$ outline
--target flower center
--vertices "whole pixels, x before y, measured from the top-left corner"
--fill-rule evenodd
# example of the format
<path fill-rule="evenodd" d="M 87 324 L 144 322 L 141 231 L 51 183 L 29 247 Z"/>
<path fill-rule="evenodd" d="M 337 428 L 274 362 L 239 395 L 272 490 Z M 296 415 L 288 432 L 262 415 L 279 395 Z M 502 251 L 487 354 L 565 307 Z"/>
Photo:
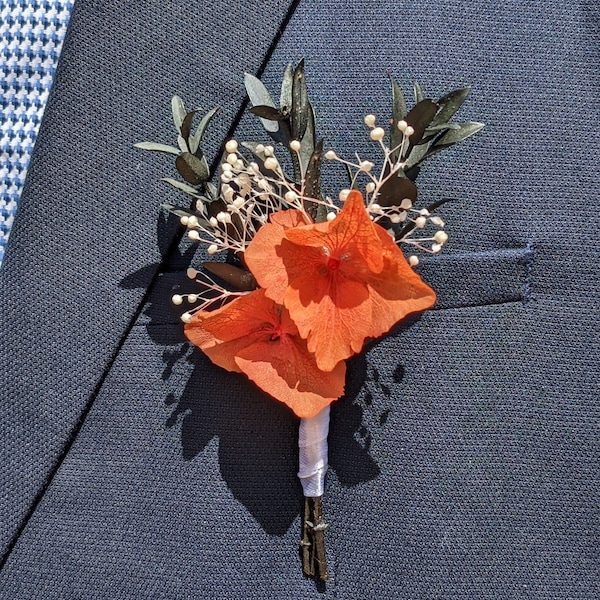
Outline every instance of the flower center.
<path fill-rule="evenodd" d="M 282 333 L 282 329 L 281 324 L 278 324 L 273 326 L 270 337 L 270 341 L 276 341 L 281 338 Z"/>
<path fill-rule="evenodd" d="M 339 269 L 340 265 L 340 260 L 336 258 L 332 257 L 329 257 L 327 261 L 327 269 L 331 271 L 335 271 Z"/>

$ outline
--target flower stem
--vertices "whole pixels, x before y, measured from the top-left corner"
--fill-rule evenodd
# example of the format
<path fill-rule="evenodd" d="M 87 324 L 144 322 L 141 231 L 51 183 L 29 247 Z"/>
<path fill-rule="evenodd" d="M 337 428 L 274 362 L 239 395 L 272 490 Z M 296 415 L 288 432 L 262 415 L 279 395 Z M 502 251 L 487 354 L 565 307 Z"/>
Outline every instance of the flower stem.
<path fill-rule="evenodd" d="M 305 574 L 325 582 L 328 578 L 324 540 L 324 531 L 327 526 L 323 521 L 322 508 L 322 499 L 324 491 L 325 476 L 328 468 L 328 452 L 327 439 L 329 427 L 330 407 L 326 406 L 316 416 L 301 419 L 299 430 L 299 476 L 304 492 L 304 507 L 302 525 L 301 550 L 303 570 Z"/>
<path fill-rule="evenodd" d="M 324 539 L 324 531 L 327 526 L 323 521 L 322 508 L 322 496 L 317 497 L 304 497 L 304 509 L 302 527 L 301 552 L 302 558 L 302 565 L 304 574 L 315 578 L 321 581 L 327 581 L 328 579 Z"/>

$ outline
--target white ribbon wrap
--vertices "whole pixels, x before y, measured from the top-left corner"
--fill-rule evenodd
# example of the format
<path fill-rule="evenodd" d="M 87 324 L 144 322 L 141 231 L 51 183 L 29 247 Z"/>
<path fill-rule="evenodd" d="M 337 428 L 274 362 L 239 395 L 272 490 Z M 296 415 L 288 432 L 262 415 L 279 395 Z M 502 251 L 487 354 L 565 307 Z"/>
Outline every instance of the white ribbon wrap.
<path fill-rule="evenodd" d="M 328 446 L 327 441 L 330 416 L 330 407 L 328 406 L 314 417 L 301 419 L 299 430 L 299 469 L 298 476 L 301 481 L 305 497 L 321 497 L 324 493 L 324 481 L 328 466 Z"/>

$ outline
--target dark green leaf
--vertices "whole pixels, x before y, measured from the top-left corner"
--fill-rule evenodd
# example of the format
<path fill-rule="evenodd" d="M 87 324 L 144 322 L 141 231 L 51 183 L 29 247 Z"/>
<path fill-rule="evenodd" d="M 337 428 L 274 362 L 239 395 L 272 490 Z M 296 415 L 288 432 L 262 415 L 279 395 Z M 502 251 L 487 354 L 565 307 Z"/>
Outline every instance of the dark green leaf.
<path fill-rule="evenodd" d="M 328 210 L 327 206 L 323 204 L 318 204 L 316 208 L 316 212 L 314 218 L 315 223 L 319 223 L 323 222 L 327 220 Z"/>
<path fill-rule="evenodd" d="M 299 168 L 293 153 L 292 157 L 294 164 L 294 172 L 297 183 L 306 175 L 306 171 L 310 162 L 311 157 L 315 149 L 315 119 L 313 110 L 311 105 L 308 102 L 308 119 L 306 129 L 301 143 L 300 156 L 302 167 L 300 175 L 299 177 L 298 174 Z"/>
<path fill-rule="evenodd" d="M 290 123 L 289 116 L 283 120 L 279 122 L 280 126 L 280 131 L 276 134 L 271 134 L 271 137 L 277 142 L 282 143 L 285 147 L 289 147 L 289 143 L 292 141 L 291 134 Z"/>
<path fill-rule="evenodd" d="M 195 111 L 188 112 L 185 116 L 180 129 L 180 133 L 183 139 L 187 142 L 189 147 L 189 139 L 191 131 L 191 126 L 192 120 L 198 110 L 193 110 Z"/>
<path fill-rule="evenodd" d="M 292 103 L 292 92 L 294 73 L 293 65 L 289 62 L 284 72 L 282 81 L 280 99 L 280 108 L 283 113 L 287 115 L 291 109 Z"/>
<path fill-rule="evenodd" d="M 392 88 L 392 117 L 390 123 L 390 148 L 393 149 L 399 146 L 402 140 L 402 134 L 397 127 L 398 122 L 405 118 L 407 111 L 406 103 L 402 91 L 394 79 L 390 75 L 390 79 Z M 399 148 L 391 154 L 392 162 L 396 162 L 399 158 L 400 150 Z"/>
<path fill-rule="evenodd" d="M 203 262 L 202 266 L 208 271 L 236 290 L 241 291 L 251 291 L 257 288 L 256 282 L 252 274 L 245 270 L 230 264 L 221 262 Z"/>
<path fill-rule="evenodd" d="M 311 198 L 320 199 L 320 181 L 322 158 L 323 142 L 322 138 L 317 144 L 309 160 L 305 178 L 305 195 Z"/>
<path fill-rule="evenodd" d="M 208 209 L 209 217 L 216 217 L 218 213 L 223 212 L 227 212 L 227 205 L 223 199 L 220 198 L 209 204 Z"/>
<path fill-rule="evenodd" d="M 425 136 L 429 136 L 431 134 L 436 133 L 440 131 L 453 129 L 455 130 L 460 129 L 460 125 L 458 123 L 446 122 L 436 124 L 432 124 L 427 127 L 424 134 Z"/>
<path fill-rule="evenodd" d="M 199 148 L 204 134 L 207 127 L 209 123 L 214 116 L 218 111 L 220 107 L 215 107 L 208 112 L 202 117 L 194 134 L 189 141 L 190 152 L 197 154 Z"/>
<path fill-rule="evenodd" d="M 415 165 L 417 165 L 426 158 L 429 152 L 431 144 L 431 139 L 425 143 L 420 144 L 412 147 L 407 157 L 405 167 L 405 172 Z"/>
<path fill-rule="evenodd" d="M 178 95 L 173 95 L 171 103 L 173 120 L 176 129 L 179 133 L 186 114 L 184 106 L 183 101 Z"/>
<path fill-rule="evenodd" d="M 291 134 L 293 139 L 302 141 L 308 124 L 309 116 L 309 105 L 307 89 L 304 68 L 304 60 L 300 60 L 294 72 L 292 91 L 292 104 L 290 116 L 291 120 Z"/>
<path fill-rule="evenodd" d="M 264 105 L 254 106 L 255 107 L 250 108 L 250 112 L 255 115 L 268 120 L 275 121 L 280 121 L 286 118 L 279 109 L 272 107 Z"/>
<path fill-rule="evenodd" d="M 244 81 L 247 93 L 251 103 L 254 106 L 269 106 L 275 108 L 275 105 L 270 94 L 262 82 L 257 77 L 245 72 Z M 261 118 L 261 121 L 266 131 L 270 133 L 275 133 L 279 131 L 279 124 L 275 121 Z"/>
<path fill-rule="evenodd" d="M 407 108 L 403 93 L 398 85 L 394 79 L 390 75 L 390 79 L 392 87 L 392 98 L 393 102 L 392 115 L 397 122 L 405 118 L 407 112 Z"/>
<path fill-rule="evenodd" d="M 380 189 L 379 194 L 376 199 L 377 204 L 384 207 L 395 206 L 399 206 L 404 199 L 407 198 L 414 202 L 417 196 L 417 188 L 413 182 L 402 175 L 394 177 L 392 177 L 386 181 Z"/>
<path fill-rule="evenodd" d="M 454 198 L 446 198 L 439 200 L 425 207 L 428 212 L 432 213 L 440 207 L 448 202 L 456 201 L 456 199 Z"/>
<path fill-rule="evenodd" d="M 211 202 L 217 199 L 218 197 L 218 191 L 215 185 L 207 181 L 205 185 L 206 191 L 208 195 Z"/>
<path fill-rule="evenodd" d="M 410 152 L 406 160 L 405 171 L 421 163 L 435 154 L 440 151 L 450 147 L 459 140 L 452 141 L 453 136 L 445 137 L 452 133 L 462 135 L 462 128 L 461 124 L 451 123 L 452 127 L 443 128 L 437 136 L 435 134 L 423 139 L 421 143 L 411 148 Z M 446 143 L 439 144 L 440 139 L 445 139 Z M 465 136 L 472 135 L 475 131 Z"/>
<path fill-rule="evenodd" d="M 180 154 L 180 149 L 175 147 L 163 144 L 150 142 L 142 142 L 134 144 L 135 148 L 151 151 L 161 152 L 175 155 L 176 156 Z"/>
<path fill-rule="evenodd" d="M 355 173 L 350 165 L 346 164 L 344 164 L 344 165 L 349 182 L 350 187 L 353 189 L 357 189 Z"/>
<path fill-rule="evenodd" d="M 405 117 L 405 121 L 414 128 L 414 132 L 409 139 L 409 149 L 418 144 L 422 138 L 425 130 L 429 126 L 437 111 L 438 107 L 436 103 L 429 99 L 425 99 L 418 102 Z"/>
<path fill-rule="evenodd" d="M 175 206 L 168 203 L 163 203 L 161 206 L 163 209 L 179 217 L 188 216 L 195 214 L 188 210 L 183 209 L 180 207 Z"/>
<path fill-rule="evenodd" d="M 409 179 L 413 182 L 415 182 L 420 172 L 421 168 L 418 166 L 414 166 L 410 168 L 405 168 L 404 173 L 408 179 Z"/>
<path fill-rule="evenodd" d="M 473 135 L 479 131 L 484 127 L 484 123 L 474 122 L 467 122 L 459 124 L 459 129 L 450 130 L 434 142 L 433 148 L 436 149 L 451 145 L 461 141 Z"/>
<path fill-rule="evenodd" d="M 194 185 L 197 185 L 205 181 L 209 178 L 209 170 L 205 158 L 200 159 L 188 152 L 183 152 L 176 158 L 176 168 L 185 181 Z"/>
<path fill-rule="evenodd" d="M 168 178 L 163 178 L 160 180 L 166 182 L 177 189 L 186 193 L 196 198 L 202 197 L 201 196 L 200 192 L 194 188 L 184 183 L 174 179 Z"/>
<path fill-rule="evenodd" d="M 471 89 L 470 87 L 465 87 L 453 91 L 441 97 L 438 101 L 440 108 L 431 125 L 435 125 L 449 121 L 466 99 Z"/>

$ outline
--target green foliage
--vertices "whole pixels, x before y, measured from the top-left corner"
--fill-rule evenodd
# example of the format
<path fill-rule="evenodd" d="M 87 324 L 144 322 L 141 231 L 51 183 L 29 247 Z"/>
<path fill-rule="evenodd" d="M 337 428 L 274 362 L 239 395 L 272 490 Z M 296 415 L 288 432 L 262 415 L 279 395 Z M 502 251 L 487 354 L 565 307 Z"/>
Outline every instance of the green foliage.
<path fill-rule="evenodd" d="M 388 175 L 400 167 L 396 175 L 386 178 L 379 190 L 378 202 L 382 207 L 398 205 L 405 197 L 415 201 L 417 197 L 416 181 L 424 161 L 440 151 L 447 149 L 477 133 L 485 125 L 477 122 L 453 122 L 453 118 L 465 101 L 470 91 L 469 87 L 458 88 L 442 96 L 436 101 L 426 97 L 418 82 L 413 84 L 414 106 L 409 109 L 401 89 L 397 82 L 390 76 L 392 103 L 391 117 L 388 131 L 390 163 L 386 167 Z M 254 75 L 245 72 L 244 83 L 251 106 L 250 112 L 258 117 L 265 131 L 277 144 L 281 144 L 289 151 L 293 172 L 292 176 L 284 175 L 284 179 L 303 188 L 305 197 L 321 199 L 323 140 L 317 140 L 314 112 L 308 94 L 304 60 L 300 60 L 297 65 L 288 64 L 283 73 L 278 107 L 266 86 Z M 209 182 L 210 170 L 202 148 L 202 140 L 207 128 L 219 108 L 214 108 L 202 114 L 194 131 L 193 124 L 201 110 L 186 111 L 182 98 L 176 95 L 171 100 L 172 117 L 177 136 L 177 146 L 151 142 L 135 143 L 136 148 L 175 156 L 175 166 L 183 181 L 167 178 L 162 180 L 193 198 L 201 215 L 216 212 L 222 201 L 223 184 L 219 178 L 218 188 Z M 242 146 L 249 150 L 262 173 L 273 177 L 273 170 L 264 166 L 272 151 L 265 152 L 265 145 L 253 142 L 242 142 Z M 308 203 L 307 208 L 318 221 L 327 218 L 323 207 L 317 211 L 317 203 Z M 220 168 L 227 161 L 229 152 L 224 151 L 220 163 Z M 356 176 L 350 173 L 351 185 L 355 184 Z M 407 128 L 412 129 L 410 137 L 404 134 Z M 170 207 L 171 212 L 183 210 Z"/>
<path fill-rule="evenodd" d="M 214 108 L 202 117 L 194 133 L 192 133 L 192 125 L 194 118 L 202 110 L 196 109 L 186 113 L 183 101 L 179 96 L 175 95 L 171 99 L 172 117 L 177 135 L 178 147 L 152 142 L 141 142 L 134 144 L 135 148 L 150 151 L 170 154 L 175 156 L 175 167 L 186 183 L 194 185 L 202 185 L 209 179 L 210 174 L 208 165 L 201 147 L 202 139 L 208 125 L 218 110 L 218 108 Z M 173 179 L 163 179 L 171 185 L 189 193 L 189 188 L 197 192 L 195 188 L 176 186 Z"/>
<path fill-rule="evenodd" d="M 414 182 L 420 171 L 420 165 L 433 155 L 473 135 L 483 128 L 485 124 L 476 122 L 457 123 L 450 121 L 467 98 L 471 88 L 465 87 L 454 90 L 444 95 L 435 102 L 424 97 L 423 91 L 418 82 L 414 82 L 413 91 L 416 104 L 407 114 L 403 95 L 397 83 L 391 78 L 392 96 L 392 117 L 390 121 L 389 137 L 393 161 L 402 159 L 405 163 L 404 173 Z M 415 130 L 406 148 L 400 147 L 402 135 L 397 126 L 402 119 Z"/>
<path fill-rule="evenodd" d="M 270 94 L 260 80 L 249 74 L 245 74 L 245 86 L 252 105 L 250 112 L 258 116 L 266 131 L 275 142 L 283 144 L 289 151 L 293 170 L 293 181 L 300 185 L 302 181 L 306 182 L 306 195 L 315 198 L 321 198 L 320 183 L 321 183 L 322 143 L 316 141 L 314 112 L 308 97 L 304 60 L 300 60 L 296 66 L 288 64 L 283 73 L 280 96 L 280 107 L 276 107 Z M 265 158 L 254 151 L 257 145 L 244 142 L 243 145 L 251 149 L 257 158 L 264 163 Z M 290 149 L 290 144 L 293 140 L 300 142 L 300 148 L 297 152 Z M 322 216 L 317 214 L 316 206 L 308 208 L 315 218 Z"/>

